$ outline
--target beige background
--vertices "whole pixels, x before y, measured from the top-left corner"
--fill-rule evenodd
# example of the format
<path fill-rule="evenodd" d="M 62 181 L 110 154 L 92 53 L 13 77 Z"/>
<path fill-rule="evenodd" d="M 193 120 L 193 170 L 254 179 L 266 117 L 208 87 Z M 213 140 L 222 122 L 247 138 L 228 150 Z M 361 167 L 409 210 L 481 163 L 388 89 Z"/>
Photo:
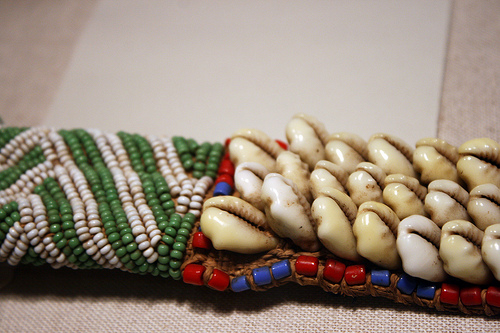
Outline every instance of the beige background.
<path fill-rule="evenodd" d="M 323 292 L 319 289 L 289 285 L 262 293 L 221 293 L 172 281 L 111 271 L 82 271 L 39 269 L 31 267 L 18 267 L 13 282 L 0 291 L 0 331 L 10 332 L 127 331 L 215 331 L 220 332 L 273 330 L 286 332 L 301 331 L 462 331 L 466 332 L 499 331 L 500 325 L 497 319 L 468 317 L 454 314 L 444 314 L 415 307 L 409 307 L 370 297 L 357 299 L 345 298 Z M 0 1 L 0 115 L 8 125 L 37 125 L 45 123 L 60 88 L 80 37 L 95 10 L 98 1 L 77 1 L 55 2 L 45 1 Z M 453 1 L 448 45 L 437 127 L 439 136 L 456 145 L 472 137 L 485 136 L 500 140 L 500 19 L 500 1 Z"/>

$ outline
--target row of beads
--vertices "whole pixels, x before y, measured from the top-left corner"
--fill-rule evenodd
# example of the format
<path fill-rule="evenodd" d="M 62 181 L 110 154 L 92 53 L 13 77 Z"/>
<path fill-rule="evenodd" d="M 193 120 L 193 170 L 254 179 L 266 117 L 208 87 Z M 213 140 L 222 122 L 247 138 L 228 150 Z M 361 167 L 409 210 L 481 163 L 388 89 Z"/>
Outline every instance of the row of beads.
<path fill-rule="evenodd" d="M 454 284 L 444 283 L 440 285 L 412 277 L 404 273 L 397 280 L 396 287 L 403 294 L 410 295 L 415 292 L 418 297 L 430 300 L 434 299 L 438 288 L 442 287 L 439 299 L 442 304 L 458 305 L 459 301 L 466 306 L 475 306 L 484 305 L 481 295 L 482 289 L 477 286 L 460 287 Z M 322 273 L 323 279 L 333 284 L 340 284 L 343 279 L 348 286 L 364 285 L 370 273 L 371 283 L 376 286 L 387 287 L 391 286 L 391 273 L 387 270 L 372 270 L 368 273 L 364 265 L 355 265 L 347 266 L 343 263 L 333 259 L 327 259 L 324 265 Z M 271 267 L 265 266 L 252 269 L 251 277 L 256 286 L 265 286 L 286 278 L 292 275 L 291 261 L 287 259 L 273 263 Z M 232 278 L 226 273 L 215 268 L 206 284 L 214 289 L 222 291 L 230 287 L 232 291 L 239 292 L 250 290 L 251 286 L 248 275 L 243 275 Z M 318 257 L 302 255 L 295 260 L 295 274 L 315 279 L 318 273 L 320 263 Z M 205 285 L 203 277 L 206 267 L 199 264 L 190 264 L 185 267 L 183 274 L 183 282 L 198 285 Z M 488 305 L 500 308 L 500 287 L 490 286 L 485 290 L 485 300 Z"/>

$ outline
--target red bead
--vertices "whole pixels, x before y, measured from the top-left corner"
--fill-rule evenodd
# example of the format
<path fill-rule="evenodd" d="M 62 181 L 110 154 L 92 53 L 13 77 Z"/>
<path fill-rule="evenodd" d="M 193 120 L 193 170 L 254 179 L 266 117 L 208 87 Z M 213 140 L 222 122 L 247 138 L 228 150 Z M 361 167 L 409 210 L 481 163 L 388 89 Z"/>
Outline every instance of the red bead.
<path fill-rule="evenodd" d="M 491 306 L 500 307 L 500 287 L 491 286 L 487 288 L 486 295 L 486 303 Z"/>
<path fill-rule="evenodd" d="M 333 259 L 328 259 L 326 262 L 325 267 L 323 271 L 323 277 L 328 281 L 334 283 L 339 283 L 342 279 L 343 278 L 346 267 L 344 263 L 337 261 Z"/>
<path fill-rule="evenodd" d="M 228 159 L 229 160 L 225 160 L 221 161 L 221 163 L 218 172 L 219 175 L 223 174 L 227 174 L 233 177 L 235 170 L 233 163 Z"/>
<path fill-rule="evenodd" d="M 458 303 L 459 298 L 460 290 L 459 286 L 453 284 L 443 283 L 441 288 L 441 292 L 440 299 L 441 303 L 449 304 L 453 305 L 457 305 Z"/>
<path fill-rule="evenodd" d="M 234 181 L 232 176 L 228 174 L 224 173 L 217 177 L 217 178 L 214 185 L 218 184 L 220 182 L 225 182 L 229 184 L 233 189 L 234 187 Z"/>
<path fill-rule="evenodd" d="M 192 245 L 193 247 L 198 248 L 207 249 L 211 249 L 212 247 L 211 240 L 202 233 L 204 232 L 196 232 L 193 236 Z"/>
<path fill-rule="evenodd" d="M 226 152 L 224 155 L 222 160 L 230 160 L 230 156 L 229 152 Z"/>
<path fill-rule="evenodd" d="M 481 288 L 480 288 L 476 286 L 472 286 L 470 287 L 466 287 L 461 289 L 460 292 L 460 299 L 463 305 L 468 306 L 482 305 L 481 291 Z"/>
<path fill-rule="evenodd" d="M 285 150 L 289 149 L 288 148 L 288 145 L 284 142 L 280 140 L 276 139 L 278 140 L 275 140 L 281 147 L 282 148 Z"/>
<path fill-rule="evenodd" d="M 295 263 L 295 271 L 299 274 L 307 276 L 316 276 L 318 269 L 319 262 L 318 258 L 311 256 L 302 255 L 297 258 L 297 259 Z"/>
<path fill-rule="evenodd" d="M 223 291 L 229 286 L 230 280 L 229 275 L 226 273 L 220 270 L 216 269 L 214 269 L 212 276 L 210 279 L 207 284 L 214 289 L 219 291 Z"/>
<path fill-rule="evenodd" d="M 365 266 L 363 265 L 354 265 L 346 267 L 345 272 L 345 280 L 347 284 L 351 285 L 355 285 L 364 284 L 366 280 L 366 273 Z"/>
<path fill-rule="evenodd" d="M 204 284 L 203 279 L 203 274 L 206 268 L 204 266 L 197 264 L 190 264 L 185 267 L 185 268 L 183 272 L 183 281 L 186 283 L 196 285 L 202 285 Z"/>
<path fill-rule="evenodd" d="M 225 147 L 228 147 L 231 141 L 231 138 L 227 138 L 225 141 Z"/>

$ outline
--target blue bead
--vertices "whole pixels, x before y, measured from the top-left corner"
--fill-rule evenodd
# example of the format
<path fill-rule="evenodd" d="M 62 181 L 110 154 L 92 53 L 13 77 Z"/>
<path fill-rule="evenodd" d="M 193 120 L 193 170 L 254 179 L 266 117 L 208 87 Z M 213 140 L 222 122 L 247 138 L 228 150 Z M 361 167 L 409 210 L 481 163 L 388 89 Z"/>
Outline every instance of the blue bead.
<path fill-rule="evenodd" d="M 389 270 L 372 270 L 371 273 L 371 280 L 372 284 L 386 287 L 390 285 L 390 274 Z"/>
<path fill-rule="evenodd" d="M 434 299 L 435 294 L 437 286 L 437 285 L 431 282 L 423 280 L 421 280 L 418 284 L 416 294 L 419 297 L 427 299 Z"/>
<path fill-rule="evenodd" d="M 220 182 L 216 184 L 213 194 L 213 196 L 230 195 L 231 195 L 233 191 L 232 187 L 228 183 L 224 182 Z"/>
<path fill-rule="evenodd" d="M 274 279 L 278 280 L 286 277 L 291 276 L 292 273 L 290 264 L 289 260 L 286 259 L 281 261 L 274 263 L 271 267 L 272 274 L 274 278 Z"/>
<path fill-rule="evenodd" d="M 269 267 L 266 266 L 262 267 L 256 268 L 252 270 L 252 274 L 254 279 L 255 284 L 259 286 L 270 284 L 272 282 L 272 278 L 271 273 Z"/>
<path fill-rule="evenodd" d="M 231 279 L 231 287 L 234 292 L 240 292 L 251 289 L 246 276 L 244 275 Z"/>
<path fill-rule="evenodd" d="M 411 294 L 415 289 L 417 285 L 417 280 L 416 278 L 404 273 L 400 277 L 399 281 L 397 283 L 397 288 L 404 294 Z"/>

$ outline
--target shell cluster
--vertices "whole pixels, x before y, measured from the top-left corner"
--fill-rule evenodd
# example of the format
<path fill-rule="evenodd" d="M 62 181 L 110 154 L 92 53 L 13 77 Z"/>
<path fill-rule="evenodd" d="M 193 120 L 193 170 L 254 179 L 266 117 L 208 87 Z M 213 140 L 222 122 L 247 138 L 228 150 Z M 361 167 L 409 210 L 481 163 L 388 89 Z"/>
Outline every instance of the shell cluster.
<path fill-rule="evenodd" d="M 281 241 L 288 240 L 304 251 L 317 251 L 324 248 L 337 257 L 354 262 L 367 260 L 384 269 L 402 269 L 409 275 L 433 282 L 441 282 L 451 276 L 473 284 L 487 284 L 500 277 L 500 145 L 489 139 L 473 139 L 456 148 L 440 138 L 426 138 L 418 141 L 415 148 L 396 137 L 381 133 L 375 134 L 366 141 L 357 135 L 348 133 L 328 133 L 324 125 L 312 116 L 300 114 L 293 116 L 285 128 L 289 149 L 284 149 L 266 134 L 256 130 L 240 130 L 232 136 L 229 146 L 230 157 L 236 168 L 234 176 L 236 195 L 211 199 L 205 203 L 200 225 L 203 232 L 211 238 L 216 249 L 245 253 L 257 253 L 275 248 Z"/>

